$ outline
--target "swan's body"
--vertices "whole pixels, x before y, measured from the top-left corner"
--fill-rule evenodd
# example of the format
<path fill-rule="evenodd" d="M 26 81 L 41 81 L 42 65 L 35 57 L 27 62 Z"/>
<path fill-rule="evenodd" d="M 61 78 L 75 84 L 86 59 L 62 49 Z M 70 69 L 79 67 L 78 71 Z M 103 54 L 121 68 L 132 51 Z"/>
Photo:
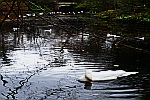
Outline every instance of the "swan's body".
<path fill-rule="evenodd" d="M 137 72 L 126 72 L 122 70 L 118 70 L 114 71 L 111 70 L 98 72 L 92 72 L 91 70 L 87 70 L 84 75 L 83 75 L 77 80 L 83 82 L 88 82 L 89 80 L 93 81 L 97 81 L 110 80 L 117 79 L 119 77 L 128 76 L 129 75 L 139 73 Z"/>

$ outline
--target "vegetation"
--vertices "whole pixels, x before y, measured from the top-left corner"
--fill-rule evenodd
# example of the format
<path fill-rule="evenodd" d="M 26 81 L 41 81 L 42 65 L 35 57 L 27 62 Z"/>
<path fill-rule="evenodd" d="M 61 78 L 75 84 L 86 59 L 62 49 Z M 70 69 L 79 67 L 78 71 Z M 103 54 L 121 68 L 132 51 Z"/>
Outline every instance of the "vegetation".
<path fill-rule="evenodd" d="M 135 20 L 146 21 L 150 21 L 150 1 L 148 0 L 29 0 L 31 1 L 37 5 L 40 5 L 40 7 L 48 11 L 53 11 L 57 2 L 61 2 L 66 1 L 70 2 L 70 1 L 79 3 L 75 6 L 73 6 L 75 10 L 80 11 L 88 12 L 92 14 L 93 12 L 93 16 L 106 19 L 106 18 L 109 19 L 109 18 L 111 19 L 128 20 Z M 40 10 L 35 7 L 31 7 L 36 11 L 38 11 Z M 8 1 L 13 1 L 11 0 L 5 0 Z M 1 0 L 0 0 L 1 3 L 3 1 Z"/>
<path fill-rule="evenodd" d="M 85 0 L 81 2 L 77 5 L 76 9 L 87 11 L 89 11 L 91 13 L 95 13 L 94 16 L 96 16 L 100 18 L 108 18 L 130 20 L 135 20 L 146 21 L 150 21 L 150 1 L 148 0 L 143 1 L 139 0 L 129 0 L 131 1 L 127 0 Z"/>

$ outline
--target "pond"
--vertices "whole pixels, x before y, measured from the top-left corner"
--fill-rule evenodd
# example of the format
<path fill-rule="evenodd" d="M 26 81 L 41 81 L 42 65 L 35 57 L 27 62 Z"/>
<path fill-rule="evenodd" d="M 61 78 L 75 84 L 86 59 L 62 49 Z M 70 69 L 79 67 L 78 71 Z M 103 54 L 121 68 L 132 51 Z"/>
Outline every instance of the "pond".
<path fill-rule="evenodd" d="M 77 41 L 81 41 L 81 36 L 75 36 L 69 37 L 69 44 L 64 44 L 68 38 L 66 32 L 52 25 L 47 25 L 45 26 L 35 26 L 35 33 L 18 32 L 18 33 L 11 28 L 8 32 L 1 34 L 0 35 L 1 52 L 0 59 L 1 66 L 0 67 L 1 74 L 0 91 L 0 99 L 6 99 L 29 100 L 37 99 L 44 100 L 68 99 L 87 100 L 128 100 L 148 100 L 149 96 L 150 88 L 150 81 L 149 66 L 150 56 L 146 54 L 139 52 L 133 51 L 129 48 L 121 47 L 121 46 L 116 49 L 112 49 L 113 42 L 106 38 L 103 38 L 100 45 L 99 51 L 94 53 L 86 52 L 79 51 L 75 49 Z M 82 83 L 77 80 L 87 69 L 98 72 L 104 70 L 123 70 L 128 71 L 139 72 L 138 74 L 116 79 L 117 80 L 94 82 L 91 84 Z M 83 40 L 88 42 L 88 37 Z M 88 32 L 85 36 L 91 35 Z M 106 37 L 106 33 L 101 36 Z"/>

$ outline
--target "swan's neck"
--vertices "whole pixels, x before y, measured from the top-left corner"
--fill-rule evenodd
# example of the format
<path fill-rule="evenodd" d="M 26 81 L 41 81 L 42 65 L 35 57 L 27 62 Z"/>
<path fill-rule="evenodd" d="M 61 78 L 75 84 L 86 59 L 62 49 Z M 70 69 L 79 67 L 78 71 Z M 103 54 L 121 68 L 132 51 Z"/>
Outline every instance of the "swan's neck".
<path fill-rule="evenodd" d="M 87 82 L 92 83 L 92 71 L 91 70 L 87 70 L 85 73 L 85 78 L 89 81 Z"/>

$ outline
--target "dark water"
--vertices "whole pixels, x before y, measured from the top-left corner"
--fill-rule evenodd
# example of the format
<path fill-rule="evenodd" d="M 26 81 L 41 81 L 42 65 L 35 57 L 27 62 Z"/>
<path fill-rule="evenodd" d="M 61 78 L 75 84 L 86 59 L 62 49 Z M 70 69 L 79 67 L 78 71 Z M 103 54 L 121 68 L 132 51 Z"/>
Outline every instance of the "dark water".
<path fill-rule="evenodd" d="M 36 99 L 47 100 L 65 99 L 90 100 L 145 100 L 149 100 L 150 84 L 149 63 L 150 59 L 149 55 L 133 51 L 127 48 L 121 47 L 118 49 L 112 49 L 112 42 L 106 39 L 101 43 L 100 47 L 99 52 L 92 53 L 88 52 L 79 52 L 73 49 L 78 41 L 82 41 L 80 36 L 75 36 L 69 37 L 69 45 L 66 44 L 63 48 L 62 46 L 66 39 L 66 33 L 62 30 L 50 25 L 43 27 L 41 26 L 33 27 L 37 30 L 32 34 L 21 32 L 18 33 L 13 31 L 12 29 L 8 32 L 0 34 L 0 52 L 1 50 L 0 61 L 1 65 L 0 68 L 1 74 L 0 95 L 0 99 L 7 99 L 30 100 Z M 95 82 L 91 85 L 83 83 L 78 82 L 77 79 L 88 69 L 92 69 L 93 71 L 110 70 L 119 69 L 129 71 L 137 71 L 140 73 L 138 74 L 110 81 Z M 84 41 L 89 40 L 86 36 Z M 47 29 L 51 29 L 51 31 L 46 32 Z M 86 34 L 87 37 L 90 34 Z M 106 35 L 103 36 L 106 37 Z"/>

